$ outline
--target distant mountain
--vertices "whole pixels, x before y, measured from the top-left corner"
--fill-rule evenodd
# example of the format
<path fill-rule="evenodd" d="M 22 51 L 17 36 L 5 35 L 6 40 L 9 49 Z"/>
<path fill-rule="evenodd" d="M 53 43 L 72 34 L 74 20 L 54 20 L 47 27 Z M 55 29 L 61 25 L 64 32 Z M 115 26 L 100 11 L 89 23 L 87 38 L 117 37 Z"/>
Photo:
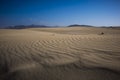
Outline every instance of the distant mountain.
<path fill-rule="evenodd" d="M 95 27 L 90 25 L 84 25 L 75 24 L 67 26 L 68 27 Z"/>
<path fill-rule="evenodd" d="M 101 26 L 101 28 L 112 29 L 120 29 L 120 26 Z"/>
<path fill-rule="evenodd" d="M 32 28 L 46 28 L 51 26 L 39 25 L 17 25 L 15 26 L 9 26 L 5 28 L 8 29 L 19 29 Z"/>
<path fill-rule="evenodd" d="M 106 27 L 107 29 L 116 29 L 117 30 L 119 29 L 120 30 L 120 26 L 109 26 L 109 27 Z M 105 27 L 104 28 L 105 28 Z"/>

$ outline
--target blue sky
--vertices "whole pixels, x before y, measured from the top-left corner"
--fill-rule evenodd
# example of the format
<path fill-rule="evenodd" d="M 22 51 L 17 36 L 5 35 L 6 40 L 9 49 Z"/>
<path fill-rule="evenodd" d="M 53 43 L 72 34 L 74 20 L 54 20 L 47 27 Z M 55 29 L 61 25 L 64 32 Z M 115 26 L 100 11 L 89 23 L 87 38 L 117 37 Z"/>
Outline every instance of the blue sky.
<path fill-rule="evenodd" d="M 97 26 L 111 26 L 111 25 L 115 26 L 119 26 L 120 24 L 120 0 L 0 0 L 0 26 L 18 25 L 28 25 L 33 24 L 40 25 L 48 25 L 53 26 L 57 25 L 60 26 L 64 26 L 72 24 L 90 25 Z"/>

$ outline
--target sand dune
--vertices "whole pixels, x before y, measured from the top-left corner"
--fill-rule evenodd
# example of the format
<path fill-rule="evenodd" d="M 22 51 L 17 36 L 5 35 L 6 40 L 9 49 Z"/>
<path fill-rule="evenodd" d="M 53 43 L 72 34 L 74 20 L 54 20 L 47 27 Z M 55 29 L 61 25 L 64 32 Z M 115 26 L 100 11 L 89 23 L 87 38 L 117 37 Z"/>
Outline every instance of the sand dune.
<path fill-rule="evenodd" d="M 71 27 L 69 28 L 34 28 L 18 30 L 6 29 L 1 29 L 0 32 L 0 80 L 120 80 L 120 35 L 120 30 L 115 29 L 99 28 L 76 27 Z M 106 33 L 104 35 L 100 35 L 101 31 L 102 32 Z"/>

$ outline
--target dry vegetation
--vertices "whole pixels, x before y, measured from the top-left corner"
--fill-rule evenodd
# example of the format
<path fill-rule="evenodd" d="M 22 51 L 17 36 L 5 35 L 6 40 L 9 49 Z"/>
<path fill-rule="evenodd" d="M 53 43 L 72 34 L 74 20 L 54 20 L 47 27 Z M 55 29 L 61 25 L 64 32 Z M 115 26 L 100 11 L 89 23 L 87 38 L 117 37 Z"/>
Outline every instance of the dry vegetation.
<path fill-rule="evenodd" d="M 34 28 L 17 30 L 7 29 L 1 29 L 0 32 L 0 80 L 120 80 L 120 29 L 95 28 L 73 27 L 69 27 L 71 28 Z M 106 33 L 104 35 L 100 35 L 101 31 L 102 32 Z"/>

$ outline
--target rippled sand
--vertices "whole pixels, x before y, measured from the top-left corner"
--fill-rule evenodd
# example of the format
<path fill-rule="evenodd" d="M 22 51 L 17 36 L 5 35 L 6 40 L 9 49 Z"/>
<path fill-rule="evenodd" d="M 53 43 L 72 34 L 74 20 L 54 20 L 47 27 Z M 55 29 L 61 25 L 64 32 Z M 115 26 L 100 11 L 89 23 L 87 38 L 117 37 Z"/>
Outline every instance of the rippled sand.
<path fill-rule="evenodd" d="M 76 27 L 72 27 L 70 28 L 34 28 L 17 30 L 9 29 L 0 29 L 0 80 L 120 80 L 120 29 L 98 28 L 92 28 Z M 104 35 L 100 35 L 101 31 L 102 32 L 106 33 Z"/>

